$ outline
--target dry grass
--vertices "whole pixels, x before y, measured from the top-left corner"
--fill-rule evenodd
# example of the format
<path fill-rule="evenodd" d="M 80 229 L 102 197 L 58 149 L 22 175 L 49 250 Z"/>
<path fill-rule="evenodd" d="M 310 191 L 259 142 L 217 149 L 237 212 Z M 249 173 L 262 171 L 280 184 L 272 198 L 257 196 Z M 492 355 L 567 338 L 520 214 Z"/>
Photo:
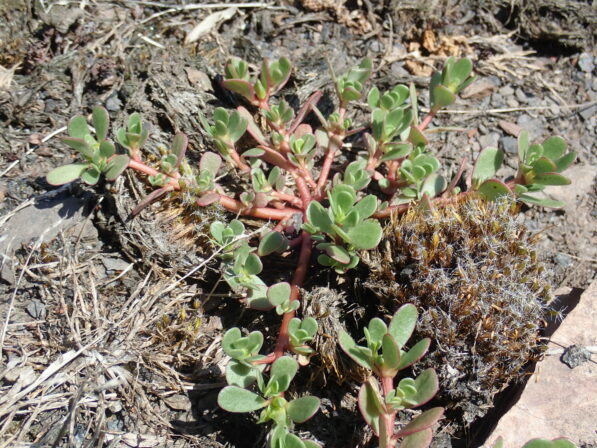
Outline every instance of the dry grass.
<path fill-rule="evenodd" d="M 112 446 L 132 446 L 142 440 L 142 446 L 162 446 L 173 436 L 171 423 L 164 412 L 167 397 L 203 387 L 180 370 L 192 366 L 203 368 L 221 362 L 218 330 L 204 327 L 196 288 L 180 280 L 180 276 L 165 277 L 150 269 L 137 279 L 138 268 L 104 278 L 99 274 L 100 255 L 84 248 L 76 241 L 68 241 L 64 236 L 51 247 L 42 247 L 41 238 L 30 247 L 26 258 L 19 267 L 20 275 L 10 297 L 9 306 L 3 308 L 2 349 L 9 361 L 0 368 L 0 447 L 27 446 L 37 443 L 47 446 L 100 446 L 107 441 Z M 46 317 L 31 321 L 12 321 L 13 312 L 25 303 L 18 298 L 35 284 L 46 306 Z M 116 415 L 124 408 L 131 417 L 118 431 L 108 417 Z M 208 261 L 195 268 L 194 275 L 201 275 Z M 209 383 L 204 388 L 220 387 L 217 383 Z"/>

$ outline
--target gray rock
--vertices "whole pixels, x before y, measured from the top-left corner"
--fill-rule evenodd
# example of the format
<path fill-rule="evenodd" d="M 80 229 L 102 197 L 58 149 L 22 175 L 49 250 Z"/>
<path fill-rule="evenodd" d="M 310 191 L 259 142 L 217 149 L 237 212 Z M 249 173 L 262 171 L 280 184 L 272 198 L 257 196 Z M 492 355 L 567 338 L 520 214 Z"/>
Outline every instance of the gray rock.
<path fill-rule="evenodd" d="M 506 105 L 511 108 L 515 108 L 519 107 L 519 103 L 516 99 L 511 97 L 506 100 Z"/>
<path fill-rule="evenodd" d="M 46 308 L 45 304 L 38 300 L 34 298 L 26 307 L 27 312 L 35 319 L 44 320 L 46 316 Z"/>
<path fill-rule="evenodd" d="M 572 369 L 573 369 L 591 360 L 591 352 L 584 347 L 576 345 L 573 345 L 566 348 L 561 358 L 562 362 Z"/>
<path fill-rule="evenodd" d="M 556 263 L 564 268 L 566 268 L 572 265 L 573 263 L 571 257 L 566 254 L 562 253 L 557 253 L 554 258 L 554 260 Z"/>
<path fill-rule="evenodd" d="M 580 113 L 581 117 L 585 120 L 589 120 L 597 111 L 597 105 L 593 105 L 580 111 Z"/>
<path fill-rule="evenodd" d="M 500 139 L 502 145 L 505 152 L 509 154 L 517 154 L 518 150 L 517 139 L 511 136 L 505 136 Z"/>
<path fill-rule="evenodd" d="M 510 96 L 514 94 L 514 90 L 510 85 L 506 85 L 506 86 L 501 87 L 498 91 L 499 94 L 505 97 L 506 97 Z"/>
<path fill-rule="evenodd" d="M 533 140 L 537 139 L 542 136 L 544 129 L 544 123 L 542 119 L 538 118 L 534 118 L 526 114 L 524 114 L 518 117 L 517 123 L 521 128 L 526 129 L 529 133 L 530 139 Z"/>
<path fill-rule="evenodd" d="M 497 147 L 500 138 L 500 134 L 496 132 L 493 132 L 486 135 L 481 136 L 479 139 L 482 148 L 493 147 Z"/>
<path fill-rule="evenodd" d="M 107 110 L 115 112 L 120 110 L 122 105 L 122 103 L 116 94 L 112 94 L 106 101 L 105 105 Z"/>
<path fill-rule="evenodd" d="M 528 99 L 526 94 L 525 94 L 521 88 L 517 88 L 519 89 L 516 89 L 515 95 L 518 101 L 524 104 L 525 103 L 527 103 Z"/>
<path fill-rule="evenodd" d="M 593 71 L 595 67 L 594 64 L 594 56 L 589 53 L 581 53 L 578 60 L 578 65 L 581 70 L 589 73 Z"/>

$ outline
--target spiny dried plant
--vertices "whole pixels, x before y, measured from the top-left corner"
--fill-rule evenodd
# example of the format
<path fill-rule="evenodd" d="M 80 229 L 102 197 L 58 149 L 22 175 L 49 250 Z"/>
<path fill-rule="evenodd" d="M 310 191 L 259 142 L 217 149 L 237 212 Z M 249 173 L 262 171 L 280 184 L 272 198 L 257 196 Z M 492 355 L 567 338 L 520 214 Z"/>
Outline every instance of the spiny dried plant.
<path fill-rule="evenodd" d="M 399 219 L 393 219 L 387 227 L 380 247 L 366 260 L 372 272 L 366 284 L 392 307 L 413 302 L 421 312 L 416 337 L 429 337 L 435 342 L 422 365 L 437 367 L 443 396 L 457 407 L 466 408 L 469 420 L 484 414 L 493 396 L 513 380 L 519 380 L 524 376 L 527 363 L 536 358 L 542 348 L 539 337 L 542 323 L 547 315 L 552 297 L 545 270 L 538 258 L 535 246 L 538 236 L 529 233 L 517 215 L 518 203 L 505 199 L 490 203 L 481 199 L 469 199 L 425 214 L 412 210 Z"/>

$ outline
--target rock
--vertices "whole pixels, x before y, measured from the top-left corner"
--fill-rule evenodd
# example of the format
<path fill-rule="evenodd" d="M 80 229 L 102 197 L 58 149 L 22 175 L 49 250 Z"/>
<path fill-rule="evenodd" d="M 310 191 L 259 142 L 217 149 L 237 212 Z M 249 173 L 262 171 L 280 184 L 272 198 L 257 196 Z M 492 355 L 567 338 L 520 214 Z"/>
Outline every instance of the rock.
<path fill-rule="evenodd" d="M 511 86 L 507 85 L 502 87 L 498 90 L 498 92 L 501 96 L 506 97 L 510 96 L 514 94 L 514 90 Z"/>
<path fill-rule="evenodd" d="M 581 346 L 575 345 L 566 348 L 561 358 L 560 358 L 562 362 L 572 369 L 573 369 L 591 360 L 591 352 L 586 348 Z"/>
<path fill-rule="evenodd" d="M 509 154 L 516 155 L 518 151 L 518 146 L 517 139 L 513 137 L 509 136 L 505 136 L 501 138 L 501 143 L 505 152 Z"/>
<path fill-rule="evenodd" d="M 112 94 L 106 101 L 105 105 L 107 110 L 114 112 L 118 111 L 121 109 L 122 103 L 118 97 L 117 94 Z"/>
<path fill-rule="evenodd" d="M 515 95 L 517 99 L 520 103 L 527 103 L 528 99 L 526 94 L 525 94 L 521 88 L 517 88 L 519 89 L 516 89 Z"/>
<path fill-rule="evenodd" d="M 500 134 L 496 132 L 493 132 L 486 135 L 481 136 L 479 139 L 482 148 L 493 147 L 497 147 L 500 138 Z"/>
<path fill-rule="evenodd" d="M 103 257 L 101 260 L 106 270 L 111 271 L 109 270 L 116 271 L 123 271 L 130 267 L 130 263 L 120 258 L 114 257 Z"/>
<path fill-rule="evenodd" d="M 508 98 L 506 101 L 506 105 L 511 108 L 515 108 L 519 107 L 519 105 L 518 101 L 514 98 Z"/>
<path fill-rule="evenodd" d="M 559 265 L 565 268 L 570 267 L 573 263 L 571 257 L 566 254 L 562 253 L 557 253 L 554 258 L 555 262 Z"/>
<path fill-rule="evenodd" d="M 61 232 L 75 225 L 84 219 L 83 212 L 85 201 L 80 198 L 70 196 L 65 197 L 58 193 L 53 192 L 54 196 L 50 195 L 48 199 L 42 196 L 37 202 L 16 212 L 3 227 L 0 236 L 0 252 L 3 256 L 0 262 L 0 278 L 13 285 L 16 281 L 13 254 L 23 244 L 33 240 L 40 243 L 51 241 Z"/>
<path fill-rule="evenodd" d="M 524 114 L 518 117 L 517 123 L 521 128 L 525 129 L 529 132 L 529 136 L 532 141 L 541 137 L 544 131 L 544 123 L 542 119 L 538 118 L 534 118 L 526 114 Z"/>
<path fill-rule="evenodd" d="M 46 308 L 45 304 L 38 300 L 34 298 L 26 307 L 27 312 L 35 319 L 44 320 L 46 316 Z"/>
<path fill-rule="evenodd" d="M 597 434 L 595 430 L 595 418 L 597 412 L 597 369 L 594 362 L 583 362 L 572 370 L 560 360 L 561 348 L 573 344 L 580 347 L 597 346 L 597 308 L 593 305 L 597 299 L 597 280 L 593 282 L 582 295 L 578 304 L 568 315 L 552 336 L 549 344 L 548 355 L 538 363 L 532 378 L 530 378 L 518 402 L 502 417 L 485 446 L 491 446 L 498 436 L 503 436 L 505 447 L 519 447 L 532 438 L 543 438 L 550 439 L 566 437 L 578 445 L 597 445 Z M 554 354 L 549 356 L 551 350 Z"/>
<path fill-rule="evenodd" d="M 594 60 L 593 56 L 589 53 L 581 53 L 578 60 L 578 65 L 581 70 L 585 72 L 590 73 L 594 70 L 595 66 L 594 65 Z"/>
<path fill-rule="evenodd" d="M 563 174 L 572 180 L 572 184 L 568 186 L 549 186 L 544 191 L 547 196 L 553 199 L 561 201 L 566 203 L 566 208 L 572 210 L 576 207 L 577 202 L 591 192 L 594 180 L 597 173 L 597 166 L 591 165 L 574 165 L 566 170 Z"/>
<path fill-rule="evenodd" d="M 593 105 L 591 106 L 581 110 L 580 113 L 581 117 L 585 120 L 589 120 L 592 116 L 594 116 L 597 111 L 597 105 Z"/>

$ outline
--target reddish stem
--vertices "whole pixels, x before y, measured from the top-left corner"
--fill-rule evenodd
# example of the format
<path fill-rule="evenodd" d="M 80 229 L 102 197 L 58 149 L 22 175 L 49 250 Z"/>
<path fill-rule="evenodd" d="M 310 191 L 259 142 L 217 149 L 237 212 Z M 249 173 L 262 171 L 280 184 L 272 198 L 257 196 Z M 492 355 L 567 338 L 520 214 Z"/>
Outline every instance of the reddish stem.
<path fill-rule="evenodd" d="M 296 186 L 302 201 L 302 206 L 303 210 L 306 210 L 308 206 L 311 201 L 311 194 L 304 178 L 297 174 L 295 174 L 295 178 Z"/>
<path fill-rule="evenodd" d="M 336 153 L 342 145 L 342 136 L 334 134 L 332 134 L 329 138 L 328 150 L 323 163 L 320 175 L 318 180 L 315 195 L 317 201 L 323 197 L 323 191 L 326 183 L 328 179 L 332 164 Z"/>
<path fill-rule="evenodd" d="M 389 412 L 386 412 L 381 415 L 381 418 L 384 419 L 384 423 L 381 427 L 385 430 L 380 432 L 380 447 L 387 448 L 392 448 L 396 445 L 396 440 L 392 438 L 394 430 L 396 411 Z M 386 376 L 382 376 L 381 381 L 384 399 L 394 389 L 393 381 L 393 377 Z"/>
<path fill-rule="evenodd" d="M 142 162 L 137 160 L 129 159 L 128 167 L 145 174 L 149 176 L 155 176 L 161 173 L 160 172 Z M 171 179 L 164 185 L 169 185 L 175 190 L 179 190 L 180 186 L 178 182 L 180 175 L 178 172 L 176 172 L 168 176 Z"/>
<path fill-rule="evenodd" d="M 273 195 L 272 196 L 282 201 L 283 201 L 287 202 L 296 207 L 302 207 L 303 205 L 302 200 L 293 195 L 280 192 L 276 191 L 273 192 L 269 194 Z"/>
<path fill-rule="evenodd" d="M 298 209 L 288 207 L 286 208 L 278 209 L 266 207 L 252 207 L 248 208 L 243 204 L 241 202 L 222 194 L 220 194 L 219 202 L 223 207 L 232 212 L 246 216 L 250 216 L 263 219 L 269 219 L 279 221 L 287 218 L 296 213 L 302 213 L 302 211 Z"/>
<path fill-rule="evenodd" d="M 425 129 L 431 122 L 435 116 L 436 115 L 436 111 L 431 110 L 419 125 L 418 128 L 421 132 L 425 130 Z"/>
<path fill-rule="evenodd" d="M 298 263 L 291 282 L 291 290 L 290 301 L 299 300 L 299 288 L 304 284 L 312 251 L 312 244 L 310 235 L 303 231 L 301 235 L 301 246 Z M 295 311 L 284 314 L 280 328 L 276 345 L 274 351 L 274 360 L 282 356 L 289 344 L 289 335 L 288 328 L 290 321 L 295 317 Z"/>

